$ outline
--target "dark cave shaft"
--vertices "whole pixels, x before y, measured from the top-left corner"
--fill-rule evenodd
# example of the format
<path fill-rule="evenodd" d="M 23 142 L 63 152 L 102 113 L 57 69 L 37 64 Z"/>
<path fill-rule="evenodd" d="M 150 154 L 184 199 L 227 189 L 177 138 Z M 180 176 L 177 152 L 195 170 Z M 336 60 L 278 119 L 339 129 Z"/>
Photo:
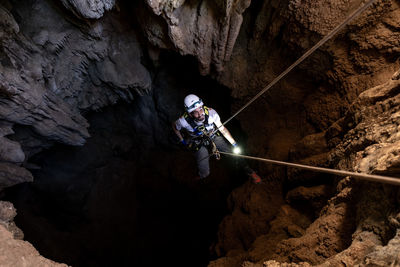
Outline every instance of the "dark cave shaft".
<path fill-rule="evenodd" d="M 32 157 L 29 162 L 33 166 L 41 166 L 36 170 L 32 170 L 34 182 L 17 186 L 9 190 L 6 197 L 14 203 L 18 211 L 16 222 L 24 230 L 25 236 L 45 257 L 76 266 L 109 266 L 115 264 L 122 266 L 156 266 L 160 257 L 153 257 L 154 250 L 165 261 L 177 266 L 185 266 L 190 259 L 199 259 L 193 266 L 206 266 L 215 256 L 208 250 L 216 241 L 216 234 L 219 223 L 227 212 L 226 199 L 231 190 L 245 181 L 246 177 L 229 170 L 229 163 L 212 162 L 212 175 L 205 181 L 198 183 L 194 180 L 196 168 L 193 156 L 176 145 L 165 113 L 159 113 L 168 104 L 161 94 L 155 95 L 169 87 L 169 96 L 175 90 L 176 98 L 182 101 L 179 95 L 185 93 L 187 86 L 199 91 L 204 99 L 212 104 L 219 98 L 227 99 L 226 90 L 219 88 L 220 97 L 214 92 L 217 85 L 208 79 L 198 76 L 195 71 L 187 73 L 188 79 L 180 80 L 179 85 L 169 85 L 165 80 L 166 75 L 171 79 L 180 66 L 158 72 L 160 82 L 153 96 L 138 96 L 132 105 L 121 103 L 100 112 L 88 113 L 86 117 L 90 125 L 90 136 L 84 146 L 76 147 L 57 145 Z M 222 115 L 229 112 L 229 103 L 225 102 L 219 107 Z M 192 62 L 184 59 L 181 64 L 187 68 Z M 240 132 L 233 122 L 232 132 Z M 181 110 L 181 102 L 176 110 Z M 196 88 L 192 85 L 196 79 Z"/>
<path fill-rule="evenodd" d="M 0 0 L 0 182 L 2 193 L 18 208 L 17 225 L 23 228 L 25 236 L 46 257 L 75 265 L 158 265 L 161 259 L 174 265 L 195 266 L 272 266 L 287 264 L 389 266 L 399 261 L 399 191 L 396 187 L 251 162 L 266 183 L 257 187 L 249 183 L 231 166 L 232 162 L 212 162 L 212 177 L 200 184 L 192 184 L 195 168 L 191 155 L 175 147 L 169 124 L 180 115 L 183 97 L 190 92 L 203 96 L 207 105 L 217 109 L 222 118 L 228 118 L 336 25 L 361 1 L 332 0 L 328 6 L 323 0 L 251 1 L 134 1 L 77 1 Z M 379 1 L 311 56 L 228 126 L 250 155 L 337 169 L 399 177 L 399 45 L 398 31 L 400 27 L 399 0 Z M 12 260 L 28 259 L 23 250 L 11 251 L 23 243 L 10 237 L 22 238 L 22 231 L 12 222 L 16 212 L 11 203 L 0 201 L 0 237 L 3 245 L 14 244 L 3 256 Z M 45 259 L 37 255 L 29 259 L 33 265 L 42 265 Z"/>

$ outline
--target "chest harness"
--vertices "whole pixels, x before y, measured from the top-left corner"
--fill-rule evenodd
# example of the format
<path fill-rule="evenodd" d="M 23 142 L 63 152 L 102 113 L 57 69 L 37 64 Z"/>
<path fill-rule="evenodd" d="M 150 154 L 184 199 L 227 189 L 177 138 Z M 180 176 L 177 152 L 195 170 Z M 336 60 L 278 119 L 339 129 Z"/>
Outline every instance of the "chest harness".
<path fill-rule="evenodd" d="M 209 125 L 209 108 L 205 106 L 203 106 L 203 107 L 205 114 L 205 119 L 203 124 L 197 125 L 197 124 L 193 118 L 189 116 L 189 115 L 186 111 L 183 116 L 186 121 L 193 129 L 196 136 L 199 136 L 203 134 L 207 134 L 208 132 L 207 127 L 208 129 L 211 125 L 214 128 L 210 123 Z"/>
<path fill-rule="evenodd" d="M 201 146 L 205 146 L 212 149 L 213 153 L 217 153 L 218 151 L 215 144 L 212 140 L 216 137 L 214 136 L 219 136 L 220 134 L 218 131 L 211 136 L 208 134 L 211 133 L 213 129 L 214 131 L 214 125 L 210 124 L 209 123 L 209 108 L 205 106 L 203 106 L 203 107 L 205 114 L 205 119 L 203 124 L 197 125 L 193 118 L 189 116 L 189 115 L 186 111 L 183 116 L 187 123 L 192 127 L 194 131 L 193 132 L 196 136 L 192 138 L 191 142 L 189 146 L 192 149 L 196 151 L 200 149 Z M 219 159 L 219 152 L 217 158 Z M 211 130 L 206 130 L 209 129 Z"/>

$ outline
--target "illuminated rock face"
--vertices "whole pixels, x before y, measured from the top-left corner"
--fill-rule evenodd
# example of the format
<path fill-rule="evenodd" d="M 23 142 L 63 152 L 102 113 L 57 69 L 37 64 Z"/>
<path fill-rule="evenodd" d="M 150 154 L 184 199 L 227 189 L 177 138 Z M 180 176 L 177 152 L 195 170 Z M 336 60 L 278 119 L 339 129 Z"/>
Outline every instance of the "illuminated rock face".
<path fill-rule="evenodd" d="M 75 1 L 65 0 L 54 2 L 41 0 L 25 1 L 7 0 L 0 3 L 0 190 L 34 179 L 32 173 L 38 166 L 31 165 L 30 158 L 59 143 L 69 146 L 84 146 L 90 137 L 89 126 L 97 126 L 106 137 L 102 150 L 110 149 L 109 154 L 124 157 L 128 154 L 147 156 L 157 160 L 157 168 L 136 169 L 136 163 L 143 159 L 134 157 L 133 161 L 120 161 L 104 168 L 112 175 L 109 168 L 132 164 L 135 168 L 121 171 L 154 178 L 146 180 L 146 187 L 169 186 L 165 181 L 187 182 L 190 162 L 186 156 L 178 153 L 166 131 L 171 121 L 179 115 L 182 98 L 194 88 L 207 95 L 218 111 L 227 103 L 233 113 L 340 22 L 363 1 L 291 0 L 284 1 L 210 0 Z M 398 2 L 380 0 L 298 67 L 282 81 L 238 116 L 241 126 L 248 136 L 247 151 L 253 155 L 314 165 L 393 176 L 399 176 L 400 162 L 399 109 L 399 50 L 400 9 Z M 210 266 L 256 265 L 279 266 L 277 262 L 294 262 L 305 266 L 309 264 L 352 265 L 361 264 L 391 265 L 398 255 L 399 193 L 397 188 L 347 179 L 343 180 L 293 169 L 283 169 L 254 163 L 254 167 L 267 183 L 258 187 L 247 184 L 234 190 L 230 196 L 228 205 L 233 213 L 222 220 L 213 250 L 220 259 L 211 262 Z M 119 106 L 122 102 L 134 105 L 137 109 L 129 110 L 127 128 L 106 127 L 114 136 L 104 133 L 100 119 L 90 125 L 87 113 L 100 112 L 110 106 Z M 208 89 L 226 91 L 217 97 L 201 88 L 196 79 L 182 86 L 181 81 L 192 77 L 186 72 L 193 64 L 176 67 L 162 59 L 168 49 L 197 63 L 199 75 L 206 75 L 225 87 L 212 85 Z M 108 195 L 92 195 L 87 205 L 94 208 L 97 202 L 107 203 L 107 196 L 115 198 L 128 187 L 107 184 L 120 179 L 102 180 L 90 193 L 103 191 L 107 186 L 118 188 Z M 86 181 L 68 188 L 74 199 L 85 199 L 76 187 L 86 191 L 93 185 Z M 55 176 L 55 180 L 71 171 L 66 163 Z M 143 152 L 147 148 L 159 147 L 167 149 L 163 153 Z M 100 218 L 105 214 L 97 210 L 90 210 L 92 218 Z M 174 169 L 175 156 L 186 163 Z M 86 155 L 100 155 L 91 145 Z M 218 171 L 223 182 L 227 173 Z M 174 75 L 162 69 L 175 69 Z M 157 175 L 142 175 L 155 170 Z M 107 228 L 109 222 L 103 222 L 101 226 Z M 77 160 L 76 164 L 88 162 Z"/>
<path fill-rule="evenodd" d="M 397 3 L 379 2 L 359 18 L 344 32 L 335 38 L 303 64 L 280 85 L 275 88 L 263 99 L 257 103 L 263 107 L 250 107 L 248 112 L 257 122 L 257 127 L 247 119 L 242 120 L 255 152 L 264 157 L 300 162 L 304 164 L 399 177 L 399 107 L 398 64 L 395 60 L 399 43 L 394 38 L 399 32 L 388 29 L 394 24 L 399 25 Z M 222 257 L 209 266 L 233 266 L 246 262 L 250 266 L 263 263 L 267 266 L 280 266 L 278 262 L 295 262 L 302 266 L 308 263 L 334 265 L 345 263 L 351 265 L 367 265 L 373 263 L 380 266 L 396 263 L 398 251 L 393 245 L 398 242 L 399 211 L 397 207 L 399 202 L 397 187 L 345 179 L 332 180 L 330 176 L 293 169 L 289 169 L 282 173 L 282 169 L 265 166 L 261 172 L 271 180 L 284 178 L 287 184 L 283 194 L 287 204 L 274 211 L 275 207 L 251 206 L 244 204 L 244 199 L 250 198 L 250 194 L 238 193 L 232 195 L 232 216 L 226 217 L 222 224 L 217 251 Z M 239 50 L 242 60 L 232 57 L 233 74 L 225 69 L 229 75 L 226 80 L 229 87 L 237 86 L 238 107 L 243 102 L 242 96 L 255 94 L 259 89 L 251 89 L 252 94 L 242 88 L 261 88 L 282 70 L 273 56 L 262 57 L 261 51 L 258 63 L 266 74 L 258 76 L 259 70 L 252 76 L 243 71 L 254 68 L 241 68 L 239 62 L 250 62 L 244 60 L 252 50 Z M 301 40 L 317 40 L 315 34 L 321 35 L 327 32 L 314 26 L 326 27 L 325 23 L 309 24 L 309 20 L 318 21 L 317 15 L 306 19 L 304 15 L 291 18 L 291 35 L 285 35 L 285 20 L 281 23 L 280 38 L 284 38 L 291 49 L 296 47 L 302 50 L 311 46 Z M 247 223 L 254 222 L 272 212 L 277 217 L 261 227 Z M 303 9 L 308 5 L 312 6 L 316 3 L 309 2 L 291 13 L 307 11 L 313 13 L 316 9 Z M 320 82 L 307 84 L 306 73 L 313 75 Z M 250 86 L 238 85 L 244 76 L 248 77 Z M 371 15 L 375 24 L 367 26 L 367 15 Z M 256 235 L 254 242 L 249 242 L 248 237 Z M 304 215 L 313 220 L 307 225 Z M 263 197 L 268 203 L 268 193 Z M 303 214 L 296 214 L 297 210 L 302 210 Z M 328 187 L 321 190 L 320 184 Z M 263 136 L 268 136 L 270 140 L 264 140 Z M 308 185 L 306 189 L 298 185 Z M 297 209 L 290 212 L 290 207 Z M 380 13 L 386 9 L 388 13 Z"/>
<path fill-rule="evenodd" d="M 318 186 L 298 187 L 287 192 L 285 202 L 291 206 L 282 204 L 276 213 L 276 217 L 263 227 L 255 227 L 248 223 L 241 223 L 244 215 L 247 221 L 255 221 L 266 213 L 272 211 L 274 207 L 265 207 L 258 205 L 251 205 L 243 215 L 243 198 L 250 198 L 247 193 L 239 193 L 233 194 L 232 216 L 225 217 L 218 249 L 228 256 L 215 261 L 211 266 L 226 266 L 224 262 L 236 263 L 251 258 L 251 262 L 265 262 L 265 266 L 276 266 L 274 261 L 334 265 L 344 262 L 350 265 L 367 265 L 372 262 L 380 266 L 397 262 L 399 250 L 394 244 L 398 244 L 398 232 L 400 213 L 396 208 L 399 202 L 397 186 L 355 180 L 350 178 L 338 179 L 332 184 L 332 177 L 322 174 L 311 174 L 304 171 L 292 170 L 287 173 L 290 184 L 298 184 L 299 180 L 306 184 L 322 184 Z M 398 176 L 400 163 L 399 150 L 399 126 L 400 94 L 398 80 L 398 71 L 386 83 L 364 91 L 350 107 L 345 115 L 324 132 L 307 136 L 290 152 L 303 164 L 324 166 L 353 171 Z M 245 243 L 240 228 L 250 225 L 248 232 L 265 231 L 252 243 Z M 264 195 L 264 200 L 269 203 L 268 199 L 273 193 Z M 313 222 L 305 220 L 305 218 L 316 218 Z M 260 192 L 252 191 L 253 196 Z M 325 141 L 321 143 L 322 135 Z M 297 213 L 300 208 L 302 214 Z"/>

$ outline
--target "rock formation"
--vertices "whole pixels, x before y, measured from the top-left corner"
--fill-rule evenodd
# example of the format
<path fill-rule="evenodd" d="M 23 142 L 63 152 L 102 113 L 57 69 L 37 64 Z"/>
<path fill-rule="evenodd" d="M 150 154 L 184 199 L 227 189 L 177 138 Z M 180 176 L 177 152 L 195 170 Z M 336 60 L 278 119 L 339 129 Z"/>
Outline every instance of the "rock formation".
<path fill-rule="evenodd" d="M 25 158 L 24 152 L 29 156 L 37 152 L 49 142 L 54 141 L 72 145 L 82 145 L 89 136 L 87 129 L 89 125 L 81 113 L 90 110 L 95 110 L 117 102 L 120 98 L 130 102 L 136 94 L 142 94 L 149 90 L 151 82 L 148 71 L 140 64 L 141 50 L 134 33 L 124 33 L 124 26 L 120 25 L 118 30 L 113 29 L 112 18 L 108 22 L 104 21 L 82 26 L 86 32 L 82 32 L 55 12 L 53 7 L 44 1 L 34 1 L 31 7 L 17 2 L 1 7 L 2 30 L 1 47 L 2 51 L 1 78 L 0 90 L 2 98 L 0 119 L 3 125 L 1 139 L 3 160 L 10 163 L 21 164 Z M 6 137 L 14 133 L 12 129 L 14 125 L 23 125 L 32 130 L 38 136 L 29 136 L 30 141 L 24 140 L 22 146 L 15 140 L 10 140 Z M 16 16 L 24 17 L 24 21 L 18 24 L 11 12 Z M 25 143 L 37 143 L 39 147 L 26 147 Z M 44 143 L 34 139 L 45 139 Z M 106 32 L 114 32 L 114 36 Z M 36 12 L 29 12 L 32 8 Z"/>
<path fill-rule="evenodd" d="M 144 1 L 148 8 L 141 6 L 141 9 L 137 9 L 137 14 L 139 19 L 144 22 L 140 24 L 147 38 L 151 44 L 157 47 L 174 49 L 183 55 L 192 55 L 196 57 L 199 63 L 199 70 L 201 74 L 205 75 L 215 71 L 220 73 L 226 64 L 230 59 L 243 19 L 242 15 L 249 5 L 251 1 L 247 0 L 241 0 L 237 1 L 227 0 L 214 1 L 210 0 L 203 1 L 165 0 L 148 0 Z"/>
<path fill-rule="evenodd" d="M 171 51 L 197 62 L 199 73 L 212 79 L 227 88 L 232 101 L 231 112 L 235 111 L 245 103 L 365 1 L 357 0 L 252 0 L 148 0 L 136 1 L 94 0 L 28 1 L 2 0 L 0 4 L 0 191 L 20 183 L 32 181 L 35 167 L 30 160 L 44 150 L 59 144 L 70 146 L 83 146 L 91 136 L 87 114 L 125 103 L 137 105 L 131 116 L 134 126 L 131 133 L 114 131 L 122 136 L 117 142 L 108 135 L 111 143 L 103 146 L 118 155 L 141 152 L 132 163 L 136 172 L 136 164 L 148 156 L 158 159 L 157 175 L 166 181 L 185 183 L 184 170 L 166 168 L 172 161 L 166 152 L 163 159 L 127 140 L 129 135 L 140 136 L 143 147 L 160 146 L 171 152 L 175 149 L 165 130 L 178 113 L 180 98 L 191 89 L 171 86 L 170 77 L 161 71 L 162 55 Z M 312 55 L 279 83 L 237 117 L 248 138 L 248 151 L 253 155 L 345 170 L 393 176 L 400 176 L 400 106 L 399 57 L 400 3 L 396 0 L 377 0 L 373 6 Z M 338 265 L 383 266 L 399 264 L 400 199 L 398 187 L 364 181 L 266 165 L 252 162 L 252 166 L 264 177 L 264 185 L 256 186 L 246 183 L 233 191 L 228 198 L 230 213 L 221 222 L 213 251 L 217 257 L 209 266 L 334 266 Z M 54 266 L 58 265 L 43 258 L 27 243 L 13 238 L 21 239 L 23 235 L 13 223 L 15 210 L 10 203 L 0 202 L 1 259 L 10 266 L 29 264 Z M 88 204 L 95 207 L 94 201 L 103 197 L 93 197 Z"/>
<path fill-rule="evenodd" d="M 321 84 L 314 93 L 305 96 L 304 105 L 306 119 L 321 131 L 304 136 L 287 149 L 290 159 L 306 164 L 347 170 L 398 176 L 399 164 L 398 141 L 399 123 L 398 112 L 399 108 L 398 101 L 399 96 L 398 75 L 394 68 L 398 67 L 394 54 L 383 52 L 387 49 L 396 50 L 396 30 L 390 26 L 397 23 L 397 3 L 376 3 L 374 11 L 368 11 L 375 13 L 374 25 L 365 30 L 340 35 L 323 50 L 331 63 L 328 70 L 319 73 Z M 288 192 L 286 202 L 306 214 L 309 208 L 320 213 L 308 215 L 317 219 L 309 225 L 305 224 L 300 214 L 288 223 L 287 217 L 294 216 L 296 212 L 289 212 L 282 218 L 282 212 L 291 208 L 282 204 L 281 211 L 275 211 L 276 218 L 269 221 L 269 226 L 258 228 L 266 232 L 251 243 L 236 242 L 224 244 L 224 240 L 218 241 L 226 257 L 213 262 L 210 266 L 229 266 L 243 264 L 247 266 L 278 266 L 276 262 L 293 262 L 316 265 L 330 266 L 342 264 L 363 266 L 373 264 L 380 266 L 397 263 L 399 251 L 389 242 L 396 243 L 397 238 L 396 232 L 398 221 L 398 187 L 358 181 L 347 178 L 337 183 L 336 194 L 330 190 L 317 191 L 318 187 L 310 187 L 311 196 L 303 189 L 294 189 Z M 331 185 L 332 178 L 303 171 L 288 169 L 287 178 L 292 187 L 300 182 Z M 230 232 L 229 228 L 225 227 L 221 230 L 233 240 L 245 240 L 242 233 Z M 242 210 L 240 203 L 243 197 L 237 197 L 232 213 L 234 221 L 237 210 Z M 324 29 L 315 30 L 316 26 L 303 20 L 304 26 L 312 32 L 325 33 Z M 365 24 L 365 15 L 348 28 L 353 29 Z M 251 221 L 259 217 L 262 211 L 258 211 L 247 215 Z M 381 42 L 371 42 L 369 37 L 373 32 Z M 321 210 L 321 198 L 329 201 Z M 274 154 L 270 145 L 270 152 L 259 152 L 263 155 Z M 383 16 L 380 10 L 387 9 L 391 10 Z M 306 71 L 312 71 L 312 66 L 307 65 Z M 363 66 L 362 71 L 357 71 L 356 66 Z M 267 118 L 265 125 L 275 120 Z M 295 15 L 296 21 L 303 15 Z M 311 8 L 307 12 L 318 12 Z M 291 12 L 302 12 L 302 8 Z M 316 54 L 311 60 L 319 59 Z M 255 108 L 253 114 L 261 110 Z M 293 134 L 283 138 L 293 138 Z M 281 127 L 275 127 L 279 133 Z M 329 89 L 334 85 L 336 90 Z"/>
<path fill-rule="evenodd" d="M 0 238 L 1 242 L 0 255 L 0 261 L 3 266 L 52 266 L 68 266 L 64 264 L 60 264 L 42 257 L 32 245 L 26 241 L 22 241 L 23 235 L 22 231 L 16 226 L 12 220 L 16 215 L 16 211 L 12 204 L 8 202 L 0 201 Z"/>
<path fill-rule="evenodd" d="M 62 4 L 67 8 L 73 12 L 77 17 L 89 19 L 97 19 L 101 18 L 104 14 L 105 12 L 110 10 L 114 7 L 115 3 L 115 0 L 111 0 L 97 1 L 91 0 L 87 1 L 87 0 L 83 1 L 71 0 L 61 0 Z"/>

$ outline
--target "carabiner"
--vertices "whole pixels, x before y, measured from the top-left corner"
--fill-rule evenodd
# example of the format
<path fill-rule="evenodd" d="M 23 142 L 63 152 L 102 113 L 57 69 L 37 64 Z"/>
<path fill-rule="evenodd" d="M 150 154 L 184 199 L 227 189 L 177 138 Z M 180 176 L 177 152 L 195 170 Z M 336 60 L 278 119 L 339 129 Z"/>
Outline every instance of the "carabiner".
<path fill-rule="evenodd" d="M 220 153 L 216 146 L 214 142 L 210 141 L 212 142 L 212 152 L 214 156 L 215 154 L 216 159 L 219 160 L 220 160 L 221 156 L 220 157 Z"/>

